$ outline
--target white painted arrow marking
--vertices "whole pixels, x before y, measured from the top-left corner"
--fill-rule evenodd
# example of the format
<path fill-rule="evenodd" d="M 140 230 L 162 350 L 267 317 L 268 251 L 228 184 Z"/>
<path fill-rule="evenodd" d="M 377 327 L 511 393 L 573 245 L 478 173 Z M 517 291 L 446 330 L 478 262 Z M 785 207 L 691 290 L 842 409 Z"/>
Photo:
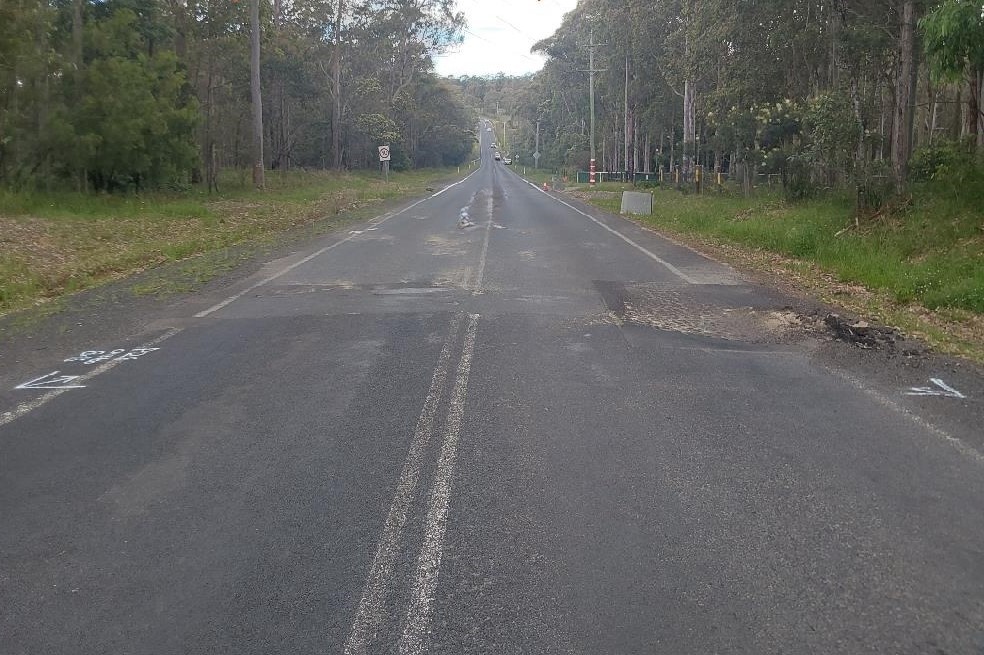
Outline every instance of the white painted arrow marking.
<path fill-rule="evenodd" d="M 27 389 L 63 389 L 84 388 L 85 385 L 72 385 L 66 384 L 82 377 L 77 375 L 62 376 L 58 377 L 59 371 L 55 371 L 30 381 L 20 384 L 14 388 L 18 390 Z"/>
<path fill-rule="evenodd" d="M 967 397 L 957 390 L 947 384 L 942 380 L 938 378 L 931 378 L 930 381 L 937 387 L 912 387 L 907 391 L 903 395 L 918 396 L 931 396 L 948 397 L 962 399 Z"/>

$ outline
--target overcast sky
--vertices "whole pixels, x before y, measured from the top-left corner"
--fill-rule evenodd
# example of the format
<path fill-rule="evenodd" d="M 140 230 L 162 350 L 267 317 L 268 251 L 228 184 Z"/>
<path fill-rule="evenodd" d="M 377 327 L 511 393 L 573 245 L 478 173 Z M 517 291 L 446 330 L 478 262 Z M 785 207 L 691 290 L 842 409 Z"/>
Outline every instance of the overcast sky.
<path fill-rule="evenodd" d="M 458 0 L 458 7 L 464 13 L 468 23 L 462 44 L 452 52 L 435 60 L 438 75 L 493 75 L 500 72 L 510 75 L 519 75 L 540 70 L 545 59 L 529 52 L 533 44 L 553 34 L 560 25 L 563 15 L 575 7 L 578 0 Z"/>

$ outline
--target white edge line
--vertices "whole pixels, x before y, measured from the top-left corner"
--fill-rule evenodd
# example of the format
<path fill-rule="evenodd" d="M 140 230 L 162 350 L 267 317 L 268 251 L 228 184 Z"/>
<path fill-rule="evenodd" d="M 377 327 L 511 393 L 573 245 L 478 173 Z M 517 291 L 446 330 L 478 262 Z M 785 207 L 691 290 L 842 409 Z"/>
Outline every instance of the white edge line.
<path fill-rule="evenodd" d="M 277 272 L 251 285 L 239 292 L 200 312 L 194 314 L 194 318 L 203 318 L 229 305 L 254 290 L 280 277 L 330 250 L 343 244 L 355 238 L 359 234 L 352 233 L 348 236 L 307 256 L 300 260 L 283 268 Z M 412 209 L 420 204 L 436 197 L 447 190 L 464 182 L 479 170 L 478 168 L 463 179 L 451 184 L 437 192 L 419 200 L 397 211 L 384 215 L 380 218 L 369 222 L 375 226 L 381 225 L 392 218 Z"/>
<path fill-rule="evenodd" d="M 416 425 L 410 447 L 370 570 L 351 631 L 344 647 L 345 655 L 359 655 L 367 653 L 375 635 L 389 589 L 403 530 L 416 493 L 421 470 L 422 460 L 433 431 L 434 418 L 442 398 L 442 393 L 448 373 L 451 356 L 463 316 L 460 312 L 452 320 L 447 338 L 438 359 L 430 387 Z"/>
<path fill-rule="evenodd" d="M 590 220 L 635 248 L 666 268 L 672 273 L 689 284 L 699 285 L 700 283 L 654 253 L 616 230 L 605 224 L 589 214 L 558 198 L 546 192 L 527 180 L 519 178 L 524 182 L 542 194 L 565 206 Z"/>
<path fill-rule="evenodd" d="M 52 390 L 33 400 L 22 403 L 12 410 L 0 414 L 0 426 L 6 425 L 49 402 L 73 387 Z M 84 382 L 110 370 L 123 361 L 131 360 L 113 359 L 101 365 L 87 373 L 75 379 L 79 382 Z M 183 328 L 171 328 L 165 333 L 141 346 L 139 348 L 149 348 L 161 343 L 180 332 Z"/>
<path fill-rule="evenodd" d="M 479 314 L 471 314 L 450 399 L 450 408 L 445 427 L 445 436 L 429 497 L 424 539 L 419 556 L 404 627 L 398 646 L 399 655 L 422 655 L 426 650 L 425 638 L 429 633 L 434 596 L 440 570 L 448 510 L 468 382 L 475 345 Z"/>

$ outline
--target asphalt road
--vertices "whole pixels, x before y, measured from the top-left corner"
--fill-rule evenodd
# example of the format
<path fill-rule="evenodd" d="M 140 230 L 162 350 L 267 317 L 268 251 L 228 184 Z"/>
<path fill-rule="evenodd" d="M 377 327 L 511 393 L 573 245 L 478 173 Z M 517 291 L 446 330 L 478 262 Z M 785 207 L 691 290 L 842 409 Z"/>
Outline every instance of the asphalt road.
<path fill-rule="evenodd" d="M 233 653 L 666 653 L 852 653 L 984 654 L 984 444 L 980 370 L 967 367 L 938 372 L 935 359 L 905 368 L 805 332 L 792 317 L 796 300 L 747 280 L 731 269 L 626 222 L 532 187 L 492 157 L 484 129 L 482 167 L 451 187 L 269 263 L 253 275 L 180 302 L 125 338 L 113 336 L 8 356 L 0 391 L 0 653 Z"/>

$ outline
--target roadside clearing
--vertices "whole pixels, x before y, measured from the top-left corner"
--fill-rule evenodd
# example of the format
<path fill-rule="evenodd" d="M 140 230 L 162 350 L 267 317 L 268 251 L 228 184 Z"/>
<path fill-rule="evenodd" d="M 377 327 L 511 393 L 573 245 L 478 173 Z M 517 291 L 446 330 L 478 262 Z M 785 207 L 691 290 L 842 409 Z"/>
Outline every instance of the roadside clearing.
<path fill-rule="evenodd" d="M 210 195 L 200 191 L 166 194 L 117 196 L 70 194 L 31 194 L 0 191 L 0 314 L 46 303 L 62 296 L 170 262 L 187 261 L 185 276 L 135 289 L 146 294 L 191 290 L 239 264 L 239 257 L 197 257 L 244 243 L 273 241 L 283 233 L 307 227 L 320 234 L 371 214 L 384 201 L 425 194 L 427 187 L 455 176 L 455 169 L 429 169 L 391 174 L 387 184 L 372 173 L 294 172 L 269 175 L 265 192 L 253 190 L 244 177 L 230 177 L 220 184 L 223 193 Z"/>

